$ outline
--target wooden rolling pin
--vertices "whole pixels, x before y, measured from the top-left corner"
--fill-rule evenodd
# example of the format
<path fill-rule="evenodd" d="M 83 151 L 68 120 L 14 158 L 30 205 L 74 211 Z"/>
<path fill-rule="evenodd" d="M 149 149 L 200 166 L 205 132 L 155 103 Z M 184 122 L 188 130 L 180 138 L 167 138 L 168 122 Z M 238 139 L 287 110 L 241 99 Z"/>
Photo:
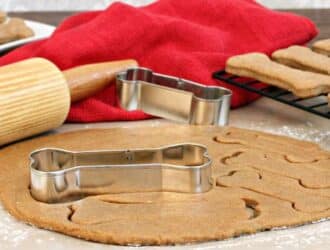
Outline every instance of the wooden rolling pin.
<path fill-rule="evenodd" d="M 108 62 L 81 66 L 61 72 L 55 65 L 46 59 L 38 58 L 33 58 L 16 63 L 0 67 L 0 146 L 8 143 L 53 129 L 61 125 L 66 119 L 70 106 L 70 102 L 78 101 L 94 94 L 101 90 L 114 80 L 116 73 L 138 65 L 135 60 L 127 60 Z"/>

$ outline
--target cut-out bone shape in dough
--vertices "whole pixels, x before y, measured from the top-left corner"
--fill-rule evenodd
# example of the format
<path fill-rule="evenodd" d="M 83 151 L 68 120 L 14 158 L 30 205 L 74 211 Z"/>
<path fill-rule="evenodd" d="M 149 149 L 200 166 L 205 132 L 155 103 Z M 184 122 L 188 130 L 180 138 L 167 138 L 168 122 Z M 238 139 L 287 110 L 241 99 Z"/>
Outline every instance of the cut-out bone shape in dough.
<path fill-rule="evenodd" d="M 323 159 L 330 159 L 330 153 L 320 150 L 320 147 L 316 144 L 304 141 L 302 141 L 286 137 L 259 132 L 247 130 L 242 130 L 235 128 L 231 128 L 224 129 L 222 133 L 215 136 L 214 141 L 224 144 L 232 144 L 243 145 L 251 148 L 255 148 L 267 151 L 278 153 L 286 156 L 289 161 L 295 163 L 308 163 L 317 161 Z"/>
<path fill-rule="evenodd" d="M 317 195 L 317 190 L 307 189 L 299 185 L 298 181 L 290 178 L 270 173 L 262 172 L 259 173 L 253 170 L 249 171 L 238 171 L 229 176 L 219 176 L 216 181 L 218 185 L 233 187 L 239 187 L 270 196 L 282 200 L 291 202 L 294 209 L 305 212 L 321 212 L 330 208 L 330 196 L 328 197 Z"/>
<path fill-rule="evenodd" d="M 212 219 L 227 226 L 232 223 L 247 220 L 251 217 L 250 213 L 246 209 L 245 202 L 238 197 L 227 194 L 220 190 L 214 191 L 213 190 L 203 194 L 164 193 L 148 193 L 126 194 L 114 194 L 104 195 L 97 197 L 91 197 L 73 205 L 72 208 L 74 212 L 71 217 L 71 221 L 78 224 L 90 225 L 104 223 L 110 223 L 117 220 L 128 220 L 135 221 L 141 216 L 148 215 L 151 224 L 157 221 L 163 223 L 173 223 L 173 221 L 180 221 L 184 213 L 187 221 L 191 219 L 200 220 L 200 224 L 207 223 L 212 223 Z M 220 211 L 224 213 L 228 216 L 222 216 Z M 181 223 L 177 223 L 176 226 L 180 226 Z"/>
<path fill-rule="evenodd" d="M 304 187 L 311 188 L 330 188 L 330 168 L 325 168 L 326 165 L 330 166 L 330 160 L 326 160 L 314 163 L 290 163 L 286 160 L 280 155 L 273 153 L 265 153 L 260 150 L 250 150 L 241 153 L 235 157 L 232 157 L 226 160 L 226 164 L 229 166 L 243 166 L 266 171 L 280 175 L 285 176 L 299 180 Z"/>

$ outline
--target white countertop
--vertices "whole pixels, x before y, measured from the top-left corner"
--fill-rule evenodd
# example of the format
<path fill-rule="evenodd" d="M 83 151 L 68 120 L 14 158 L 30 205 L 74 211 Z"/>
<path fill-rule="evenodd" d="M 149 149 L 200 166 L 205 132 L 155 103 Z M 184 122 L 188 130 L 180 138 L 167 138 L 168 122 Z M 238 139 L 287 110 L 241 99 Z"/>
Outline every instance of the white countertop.
<path fill-rule="evenodd" d="M 326 149 L 330 150 L 330 120 L 328 120 L 268 99 L 263 98 L 243 108 L 238 109 L 231 111 L 230 125 L 245 128 L 253 129 L 295 137 L 316 142 Z M 290 229 L 265 232 L 223 241 L 173 247 L 153 247 L 153 249 L 177 249 L 181 248 L 192 249 L 223 249 L 227 250 L 248 249 L 258 250 L 265 249 L 302 249 L 325 250 L 330 249 L 330 221 L 322 222 Z M 40 249 L 55 250 L 62 250 L 66 249 L 75 250 L 103 250 L 112 248 L 119 249 L 125 249 L 129 247 L 123 247 L 99 244 L 77 239 L 60 234 L 32 227 L 18 221 L 7 213 L 0 204 L 0 250 L 16 249 L 21 250 L 36 250 Z M 56 132 L 60 132 L 86 128 L 92 128 L 149 126 L 159 126 L 169 122 L 162 120 L 147 120 L 149 121 L 129 122 L 97 123 L 98 124 L 66 124 L 59 128 Z M 144 247 L 134 249 L 146 249 Z"/>

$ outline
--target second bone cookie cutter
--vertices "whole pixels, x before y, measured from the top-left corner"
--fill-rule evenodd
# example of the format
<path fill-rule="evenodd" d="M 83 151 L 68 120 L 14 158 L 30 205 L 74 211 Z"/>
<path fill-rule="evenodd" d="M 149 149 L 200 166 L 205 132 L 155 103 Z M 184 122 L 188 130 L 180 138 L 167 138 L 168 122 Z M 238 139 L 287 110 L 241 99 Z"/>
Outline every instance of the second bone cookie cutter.
<path fill-rule="evenodd" d="M 36 150 L 30 154 L 30 187 L 32 196 L 37 200 L 48 203 L 56 203 L 77 200 L 89 195 L 116 193 L 159 191 L 167 191 L 197 193 L 209 191 L 212 187 L 211 172 L 211 159 L 208 155 L 207 149 L 204 145 L 189 143 L 169 145 L 165 147 L 127 150 L 115 150 L 85 151 L 75 152 L 58 149 L 54 149 L 48 148 Z"/>
<path fill-rule="evenodd" d="M 207 86 L 191 81 L 166 75 L 155 73 L 149 69 L 145 68 L 133 68 L 117 74 L 117 94 L 121 108 L 128 110 L 134 110 L 138 109 L 152 115 L 172 120 L 198 125 L 218 125 L 223 126 L 228 124 L 230 105 L 232 92 L 228 89 L 215 86 Z"/>

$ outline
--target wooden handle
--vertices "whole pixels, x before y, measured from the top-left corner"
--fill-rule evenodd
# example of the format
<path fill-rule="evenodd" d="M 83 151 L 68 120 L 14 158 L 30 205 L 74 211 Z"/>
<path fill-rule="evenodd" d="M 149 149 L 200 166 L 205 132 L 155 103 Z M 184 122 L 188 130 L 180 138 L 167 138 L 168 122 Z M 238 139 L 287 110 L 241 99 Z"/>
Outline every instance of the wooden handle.
<path fill-rule="evenodd" d="M 71 102 L 75 102 L 81 100 L 94 94 L 105 88 L 107 86 L 114 80 L 117 73 L 125 70 L 129 68 L 135 67 L 139 64 L 134 60 L 122 60 L 118 61 L 106 62 L 102 63 L 90 64 L 76 67 L 68 70 L 62 71 L 67 81 L 70 90 L 71 96 Z"/>

